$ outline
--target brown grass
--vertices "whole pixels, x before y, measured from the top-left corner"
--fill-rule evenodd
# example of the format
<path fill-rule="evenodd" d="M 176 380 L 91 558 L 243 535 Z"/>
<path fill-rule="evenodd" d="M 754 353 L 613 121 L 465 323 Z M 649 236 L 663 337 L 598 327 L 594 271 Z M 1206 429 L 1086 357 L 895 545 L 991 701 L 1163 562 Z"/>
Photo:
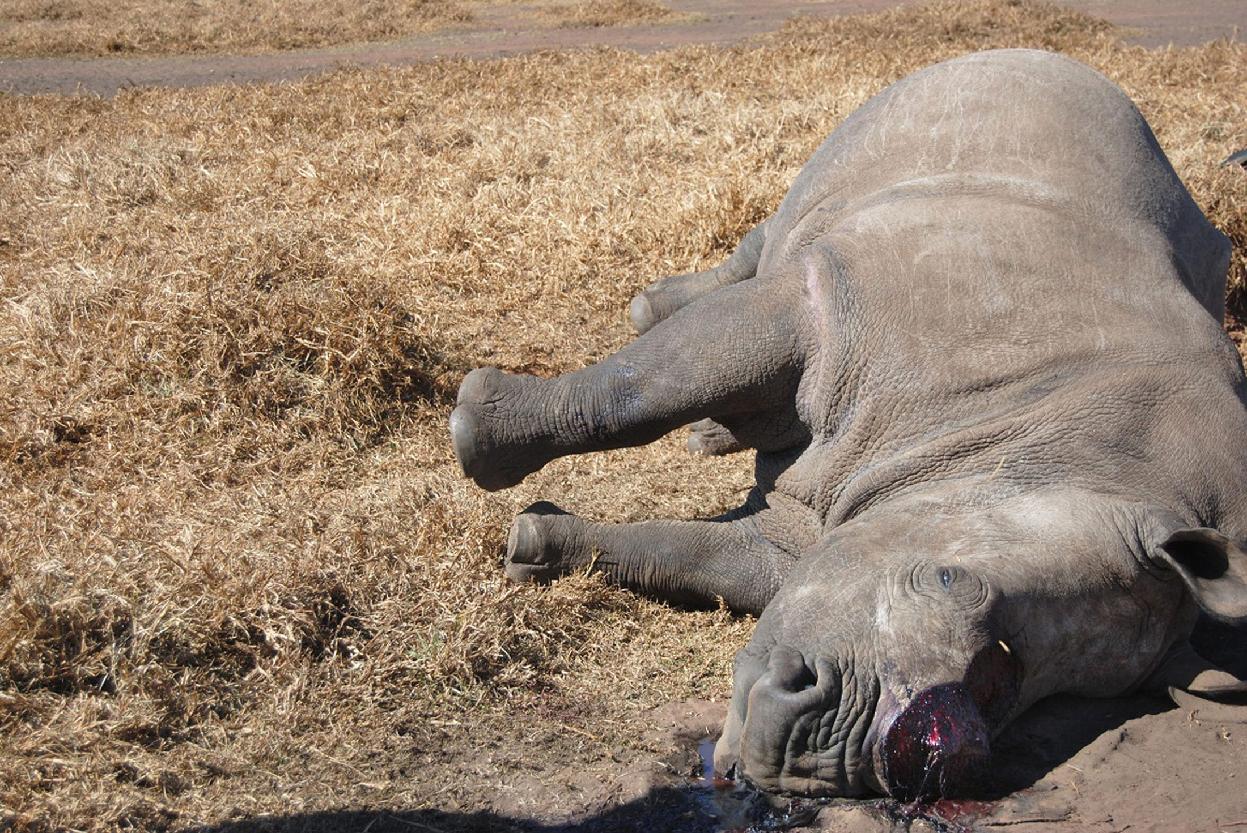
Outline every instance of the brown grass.
<path fill-rule="evenodd" d="M 126 92 L 112 100 L 6 97 L 0 114 L 0 512 L 0 805 L 15 830 L 164 828 L 262 813 L 341 807 L 480 808 L 505 804 L 518 772 L 552 779 L 566 767 L 615 768 L 651 754 L 636 718 L 641 709 L 689 696 L 724 697 L 732 655 L 752 625 L 719 613 L 681 613 L 577 577 L 544 589 L 506 586 L 498 566 L 511 513 L 540 496 L 601 520 L 700 516 L 736 503 L 750 481 L 747 459 L 693 460 L 671 438 L 650 448 L 560 461 L 511 492 L 486 495 L 458 478 L 444 430 L 459 376 L 477 364 L 552 375 L 600 358 L 629 339 L 622 312 L 629 296 L 655 277 L 712 263 L 775 206 L 803 161 L 830 129 L 885 83 L 938 59 L 985 46 L 1028 45 L 1062 49 L 1101 68 L 1135 96 L 1197 200 L 1235 241 L 1238 288 L 1247 238 L 1247 175 L 1215 164 L 1247 140 L 1247 47 L 1225 43 L 1159 53 L 1121 46 L 1100 23 L 1051 7 L 985 0 L 824 23 L 798 22 L 762 45 L 726 50 L 691 48 L 646 57 L 606 51 L 344 73 L 293 85 Z"/>
<path fill-rule="evenodd" d="M 315 0 L 189 0 L 8 0 L 0 6 L 0 56 L 21 57 L 125 55 L 226 52 L 245 53 L 390 40 L 452 26 L 474 28 L 482 14 L 492 19 L 480 25 L 516 28 L 619 26 L 692 19 L 651 0 L 560 0 L 534 3 L 505 0 Z"/>
<path fill-rule="evenodd" d="M 597 27 L 666 22 L 689 19 L 690 15 L 682 15 L 653 0 L 586 0 L 566 5 L 550 5 L 543 10 L 542 16 L 552 18 L 562 27 Z"/>
<path fill-rule="evenodd" d="M 470 20 L 472 13 L 456 0 L 196 0 L 6 0 L 0 7 L 0 55 L 17 56 L 143 54 L 182 52 L 251 52 L 391 39 Z"/>

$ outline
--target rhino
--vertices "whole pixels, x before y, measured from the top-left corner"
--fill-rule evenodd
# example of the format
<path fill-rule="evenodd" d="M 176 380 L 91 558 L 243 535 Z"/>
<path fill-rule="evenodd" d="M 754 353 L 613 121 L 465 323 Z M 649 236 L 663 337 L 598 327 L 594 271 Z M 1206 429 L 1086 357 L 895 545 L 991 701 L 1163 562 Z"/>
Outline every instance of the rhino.
<path fill-rule="evenodd" d="M 505 574 L 518 581 L 545 581 L 591 567 L 612 582 L 675 604 L 715 604 L 759 616 L 752 638 L 736 657 L 729 714 L 714 753 L 715 767 L 766 790 L 812 796 L 889 795 L 904 800 L 963 795 L 980 787 L 994 735 L 1030 705 L 1057 692 L 1110 698 L 1149 688 L 1224 701 L 1242 696 L 1245 684 L 1196 655 L 1188 638 L 1201 612 L 1227 623 L 1247 623 L 1247 391 L 1241 359 L 1222 328 L 1229 243 L 1202 215 L 1130 98 L 1103 76 L 1070 58 L 1034 50 L 997 50 L 941 62 L 892 84 L 847 118 L 813 154 L 776 210 L 717 269 L 660 279 L 633 299 L 629 315 L 640 337 L 597 364 L 549 380 L 482 367 L 465 376 L 449 423 L 462 472 L 486 490 L 506 489 L 561 455 L 640 445 L 691 424 L 690 449 L 709 454 L 754 448 L 756 484 L 741 507 L 715 518 L 603 525 L 539 502 L 516 516 L 506 539 Z"/>

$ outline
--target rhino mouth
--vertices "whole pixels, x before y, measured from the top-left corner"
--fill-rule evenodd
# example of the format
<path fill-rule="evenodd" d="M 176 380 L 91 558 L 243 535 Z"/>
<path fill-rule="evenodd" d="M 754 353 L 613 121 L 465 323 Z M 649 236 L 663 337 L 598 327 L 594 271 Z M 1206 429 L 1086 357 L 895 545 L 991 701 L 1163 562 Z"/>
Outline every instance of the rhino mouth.
<path fill-rule="evenodd" d="M 872 725 L 879 691 L 878 680 L 872 675 L 852 672 L 851 667 L 822 657 L 810 662 L 797 650 L 781 646 L 772 649 L 764 668 L 739 669 L 732 713 L 714 754 L 716 771 L 734 774 L 762 790 L 812 796 L 854 796 L 869 793 L 873 786 L 865 741 Z"/>
<path fill-rule="evenodd" d="M 813 796 L 854 797 L 876 790 L 904 802 L 962 796 L 978 791 L 987 782 L 991 731 L 968 687 L 956 682 L 923 689 L 904 708 L 887 707 L 892 698 L 880 694 L 877 685 L 823 685 L 823 695 L 800 711 L 792 710 L 794 694 L 808 693 L 812 699 L 820 684 L 813 673 L 801 688 L 776 690 L 766 673 L 750 691 L 746 720 L 729 759 L 735 775 L 764 790 Z M 882 717 L 882 731 L 877 730 L 876 713 Z"/>

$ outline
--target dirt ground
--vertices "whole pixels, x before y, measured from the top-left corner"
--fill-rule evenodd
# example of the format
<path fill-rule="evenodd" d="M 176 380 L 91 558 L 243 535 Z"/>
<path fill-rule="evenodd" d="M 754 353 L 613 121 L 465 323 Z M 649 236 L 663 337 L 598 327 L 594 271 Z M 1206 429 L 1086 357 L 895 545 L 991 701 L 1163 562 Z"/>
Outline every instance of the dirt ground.
<path fill-rule="evenodd" d="M 137 86 L 191 86 L 229 82 L 242 83 L 291 80 L 345 66 L 398 66 L 443 58 L 490 58 L 548 49 L 617 48 L 645 52 L 693 44 L 726 45 L 777 30 L 796 18 L 824 19 L 846 14 L 873 12 L 911 4 L 914 0 L 769 0 L 763 4 L 744 0 L 675 0 L 663 6 L 643 0 L 547 0 L 535 3 L 474 0 L 466 4 L 420 3 L 409 24 L 366 7 L 338 25 L 332 8 L 318 3 L 314 15 L 286 15 L 267 29 L 198 23 L 195 28 L 178 17 L 151 27 L 150 41 L 164 51 L 199 43 L 221 50 L 328 43 L 334 46 L 247 55 L 177 55 L 165 57 L 85 59 L 63 55 L 83 53 L 67 35 L 41 40 L 11 25 L 13 46 L 6 49 L 0 40 L 0 91 L 115 94 L 120 89 Z M 1235 38 L 1247 29 L 1247 4 L 1236 0 L 1207 0 L 1179 5 L 1162 0 L 1063 0 L 1063 6 L 1098 16 L 1120 27 L 1120 35 L 1128 42 L 1154 47 L 1195 45 L 1219 38 Z M 77 36 L 104 51 L 109 40 L 129 43 L 134 34 L 102 36 L 94 32 Z M 351 46 L 347 39 L 351 33 L 375 41 Z M 408 31 L 433 30 L 392 40 L 405 24 Z M 130 16 L 122 15 L 115 24 L 124 33 Z"/>
<path fill-rule="evenodd" d="M 622 315 L 630 296 L 655 277 L 713 264 L 774 207 L 815 145 L 870 95 L 915 68 L 974 49 L 1023 45 L 1060 50 L 1098 67 L 1133 95 L 1202 209 L 1235 243 L 1228 322 L 1241 347 L 1247 174 L 1217 163 L 1247 143 L 1247 47 L 1228 40 L 1155 52 L 1124 40 L 1107 24 L 1061 7 L 980 0 L 827 20 L 805 19 L 736 46 L 691 45 L 664 51 L 580 50 L 342 70 L 290 83 L 116 90 L 116 96 L 0 96 L 0 524 L 0 830 L 624 831 L 977 829 L 1229 831 L 1247 830 L 1245 725 L 1239 715 L 1141 697 L 1099 703 L 1062 698 L 1036 707 L 996 742 L 996 783 L 974 801 L 915 808 L 882 801 L 790 805 L 704 783 L 700 746 L 721 724 L 733 655 L 752 630 L 750 619 L 656 605 L 579 576 L 545 588 L 508 586 L 498 566 L 510 516 L 538 497 L 606 522 L 708 516 L 738 503 L 752 481 L 748 458 L 693 459 L 674 436 L 646 448 L 558 461 L 514 490 L 486 495 L 458 476 L 445 428 L 459 378 L 478 364 L 550 376 L 601 358 L 631 338 Z M 1197 647 L 1245 676 L 1244 633 L 1203 626 Z"/>

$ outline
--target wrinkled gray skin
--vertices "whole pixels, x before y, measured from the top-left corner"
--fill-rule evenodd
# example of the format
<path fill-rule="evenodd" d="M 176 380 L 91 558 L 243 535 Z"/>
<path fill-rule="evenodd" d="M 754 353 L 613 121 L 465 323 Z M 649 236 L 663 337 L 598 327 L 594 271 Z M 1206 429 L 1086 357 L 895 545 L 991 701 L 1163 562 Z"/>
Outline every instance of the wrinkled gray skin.
<path fill-rule="evenodd" d="M 1233 697 L 1243 686 L 1195 657 L 1186 640 L 1200 608 L 1227 622 L 1247 622 L 1247 557 L 1238 543 L 1247 533 L 1247 419 L 1243 366 L 1221 327 L 1229 242 L 1203 218 L 1128 97 L 1097 73 L 1065 57 L 1012 49 L 971 55 L 917 72 L 876 96 L 842 124 L 806 165 L 774 216 L 750 233 L 723 267 L 658 281 L 631 303 L 640 338 L 595 366 L 549 380 L 481 368 L 465 377 L 450 426 L 464 472 L 487 490 L 507 488 L 560 455 L 643 444 L 693 422 L 692 449 L 706 453 L 755 448 L 757 485 L 743 507 L 713 520 L 597 525 L 540 502 L 516 518 L 507 541 L 507 574 L 516 580 L 546 580 L 590 565 L 617 583 L 675 603 L 725 603 L 761 615 L 753 638 L 736 660 L 733 703 L 714 760 L 766 789 L 847 797 L 881 791 L 908 798 L 972 790 L 993 734 L 1030 704 L 1057 691 L 1107 698 L 1148 686 L 1181 688 L 1212 698 Z"/>

